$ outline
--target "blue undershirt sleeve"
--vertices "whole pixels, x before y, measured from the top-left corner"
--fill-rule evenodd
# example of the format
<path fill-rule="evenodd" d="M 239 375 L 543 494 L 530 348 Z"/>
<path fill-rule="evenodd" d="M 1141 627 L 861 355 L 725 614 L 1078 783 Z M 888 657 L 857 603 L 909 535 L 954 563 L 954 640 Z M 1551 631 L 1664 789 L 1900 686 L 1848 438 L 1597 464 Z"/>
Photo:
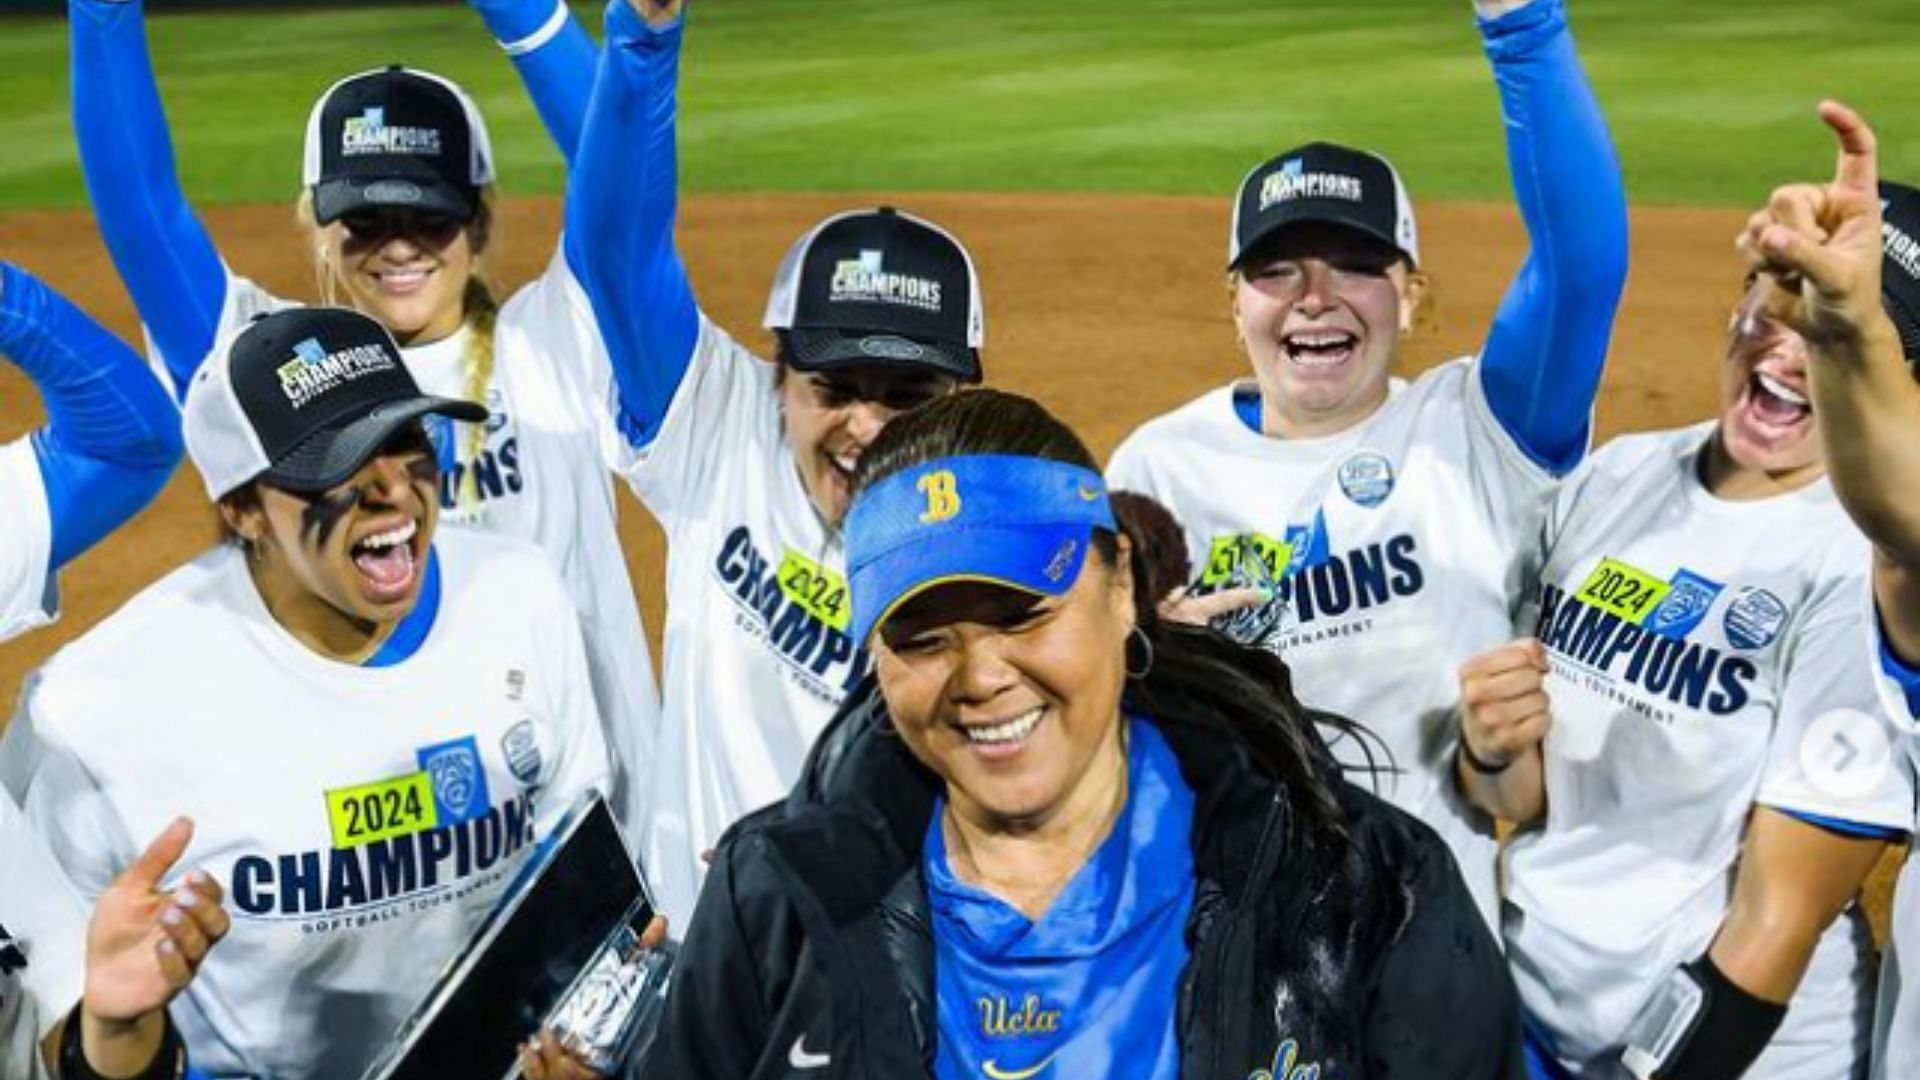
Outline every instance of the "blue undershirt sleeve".
<path fill-rule="evenodd" d="M 1579 61 L 1560 0 L 1539 0 L 1480 26 L 1501 99 L 1513 184 L 1532 248 L 1502 302 L 1482 351 L 1481 372 L 1492 413 L 1531 459 L 1558 475 L 1577 466 L 1587 448 L 1590 418 L 1627 269 L 1627 216 L 1621 173 L 1604 120 Z"/>
<path fill-rule="evenodd" d="M 610 358 L 618 396 L 618 427 L 633 447 L 644 447 L 654 439 L 691 361 L 699 334 L 699 314 L 687 275 L 674 243 L 677 191 L 675 128 L 677 72 L 682 23 L 657 30 L 649 27 L 623 0 L 610 0 L 606 21 L 606 42 L 582 140 L 570 178 L 565 211 L 564 255 L 589 297 Z"/>
<path fill-rule="evenodd" d="M 51 569 L 58 569 L 138 512 L 160 491 L 183 452 L 178 409 L 134 351 L 44 284 L 8 263 L 0 263 L 0 348 L 39 388 L 50 422 L 31 438 L 48 499 L 52 529 Z"/>
<path fill-rule="evenodd" d="M 141 0 L 69 0 L 73 120 L 83 172 L 102 238 L 172 379 L 175 392 L 183 397 L 195 369 L 213 347 L 225 298 L 226 271 L 208 234 L 192 213 L 177 179 L 168 130 L 147 51 Z"/>
<path fill-rule="evenodd" d="M 1920 668 L 1909 664 L 1891 649 L 1883 629 L 1879 634 L 1880 644 L 1880 659 L 1882 671 L 1900 687 L 1911 715 L 1920 719 Z"/>
<path fill-rule="evenodd" d="M 564 0 L 469 0 L 515 67 L 549 135 L 571 168 L 586 118 L 598 60 L 598 50 L 589 34 L 573 15 Z"/>

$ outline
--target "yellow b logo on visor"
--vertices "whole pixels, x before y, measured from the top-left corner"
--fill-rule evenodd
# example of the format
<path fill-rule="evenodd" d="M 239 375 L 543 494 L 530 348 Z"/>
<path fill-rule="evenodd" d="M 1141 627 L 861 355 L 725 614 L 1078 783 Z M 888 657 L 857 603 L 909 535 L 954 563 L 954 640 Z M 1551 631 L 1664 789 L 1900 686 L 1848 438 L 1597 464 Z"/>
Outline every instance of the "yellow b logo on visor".
<path fill-rule="evenodd" d="M 917 488 L 927 496 L 927 510 L 918 518 L 922 524 L 933 524 L 950 520 L 960 513 L 962 502 L 957 486 L 955 474 L 949 470 L 939 470 L 922 475 L 917 482 Z"/>

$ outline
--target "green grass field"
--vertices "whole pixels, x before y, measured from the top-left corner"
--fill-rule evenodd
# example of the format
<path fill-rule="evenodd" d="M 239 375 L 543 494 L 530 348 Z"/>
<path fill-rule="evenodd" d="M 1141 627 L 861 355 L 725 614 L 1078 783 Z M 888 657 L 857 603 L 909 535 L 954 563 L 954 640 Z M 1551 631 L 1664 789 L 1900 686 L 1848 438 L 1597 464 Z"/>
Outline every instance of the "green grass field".
<path fill-rule="evenodd" d="M 682 171 L 689 190 L 1058 190 L 1225 193 L 1249 165 L 1284 145 L 1316 137 L 1356 141 L 1390 153 L 1420 198 L 1507 198 L 1496 101 L 1464 0 L 695 0 L 683 73 Z M 1749 205 L 1775 182 L 1824 169 L 1831 154 L 1811 110 L 1823 93 L 1850 99 L 1880 124 L 1888 175 L 1920 178 L 1920 77 L 1913 0 L 1569 0 L 1585 58 L 1616 135 L 1636 203 Z M 490 119 L 507 192 L 558 192 L 562 170 L 508 64 L 463 4 L 324 12 L 153 14 L 152 44 L 189 194 L 201 204 L 287 200 L 297 185 L 301 130 L 313 96 L 339 74 L 395 60 L 439 70 L 470 87 Z M 8 138 L 0 162 L 0 209 L 84 206 L 68 121 L 64 21 L 23 17 L 0 22 L 0 111 Z M 601 10 L 584 5 L 579 13 L 597 34 Z"/>

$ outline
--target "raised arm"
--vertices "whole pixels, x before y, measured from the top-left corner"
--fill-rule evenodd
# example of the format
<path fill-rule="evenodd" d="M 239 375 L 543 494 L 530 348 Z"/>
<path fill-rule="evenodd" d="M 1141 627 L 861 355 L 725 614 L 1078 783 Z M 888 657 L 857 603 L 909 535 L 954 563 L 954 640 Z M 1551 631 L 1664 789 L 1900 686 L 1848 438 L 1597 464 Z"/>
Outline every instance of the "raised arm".
<path fill-rule="evenodd" d="M 1476 0 L 1482 34 L 1502 103 L 1512 180 L 1532 248 L 1496 314 L 1482 353 L 1481 373 L 1492 413 L 1532 459 L 1559 475 L 1571 469 L 1585 454 L 1591 412 L 1627 270 L 1627 217 L 1620 171 L 1603 118 L 1578 59 L 1561 0 Z"/>
<path fill-rule="evenodd" d="M 470 0 L 494 38 L 513 63 L 547 131 L 571 168 L 586 120 L 599 51 L 564 0 Z"/>
<path fill-rule="evenodd" d="M 652 442 L 692 358 L 699 331 L 699 313 L 674 241 L 677 189 L 675 138 L 676 86 L 682 27 L 680 1 L 610 0 L 606 20 L 606 45 L 567 195 L 565 256 L 588 294 L 611 361 L 618 394 L 620 430 L 631 444 L 639 448 Z"/>
<path fill-rule="evenodd" d="M 160 490 L 181 458 L 182 446 L 178 409 L 132 350 L 42 283 L 10 264 L 0 263 L 0 353 L 13 360 L 38 387 L 50 420 L 32 439 L 47 497 L 52 530 L 49 573 L 64 565 L 142 509 Z"/>
<path fill-rule="evenodd" d="M 1920 269 L 1911 270 L 1917 236 L 1883 220 L 1883 203 L 1900 202 L 1911 217 L 1920 217 L 1920 191 L 1879 182 L 1875 134 L 1860 116 L 1837 102 L 1824 102 L 1819 113 L 1840 144 L 1835 175 L 1829 184 L 1795 184 L 1775 190 L 1766 208 L 1754 214 L 1738 243 L 1751 269 L 1772 279 L 1767 309 L 1805 337 L 1811 350 L 1810 384 L 1830 480 L 1852 518 L 1876 546 L 1874 587 L 1887 642 L 1909 667 L 1920 668 L 1920 507 L 1910 495 L 1920 483 L 1920 385 L 1911 366 L 1920 358 Z M 1886 249 L 1897 241 L 1908 258 L 1890 265 Z"/>
<path fill-rule="evenodd" d="M 189 207 L 177 178 L 168 132 L 146 46 L 141 0 L 69 0 L 74 121 L 84 177 L 103 239 L 169 374 L 176 394 L 183 397 L 193 372 L 213 346 L 226 293 L 226 272 L 212 241 Z"/>

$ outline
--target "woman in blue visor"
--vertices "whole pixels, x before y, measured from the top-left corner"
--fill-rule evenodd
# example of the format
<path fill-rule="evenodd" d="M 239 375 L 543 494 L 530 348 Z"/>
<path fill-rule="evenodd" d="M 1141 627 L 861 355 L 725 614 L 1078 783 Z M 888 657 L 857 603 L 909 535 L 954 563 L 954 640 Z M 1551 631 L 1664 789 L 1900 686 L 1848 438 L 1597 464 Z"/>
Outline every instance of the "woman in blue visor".
<path fill-rule="evenodd" d="M 1339 780 L 1312 722 L 1291 692 L 1282 661 L 1207 630 L 1160 621 L 1144 585 L 1138 545 L 1118 527 L 1096 462 L 1072 432 L 1027 398 L 985 390 L 960 392 L 894 419 L 862 458 L 846 530 L 855 632 L 875 656 L 875 677 L 857 689 L 822 739 L 789 801 L 746 819 L 723 840 L 701 896 L 645 1077 L 733 1077 L 818 1068 L 823 1076 L 1046 1077 L 1520 1077 L 1518 1013 L 1509 977 L 1445 847 L 1427 827 Z"/>

